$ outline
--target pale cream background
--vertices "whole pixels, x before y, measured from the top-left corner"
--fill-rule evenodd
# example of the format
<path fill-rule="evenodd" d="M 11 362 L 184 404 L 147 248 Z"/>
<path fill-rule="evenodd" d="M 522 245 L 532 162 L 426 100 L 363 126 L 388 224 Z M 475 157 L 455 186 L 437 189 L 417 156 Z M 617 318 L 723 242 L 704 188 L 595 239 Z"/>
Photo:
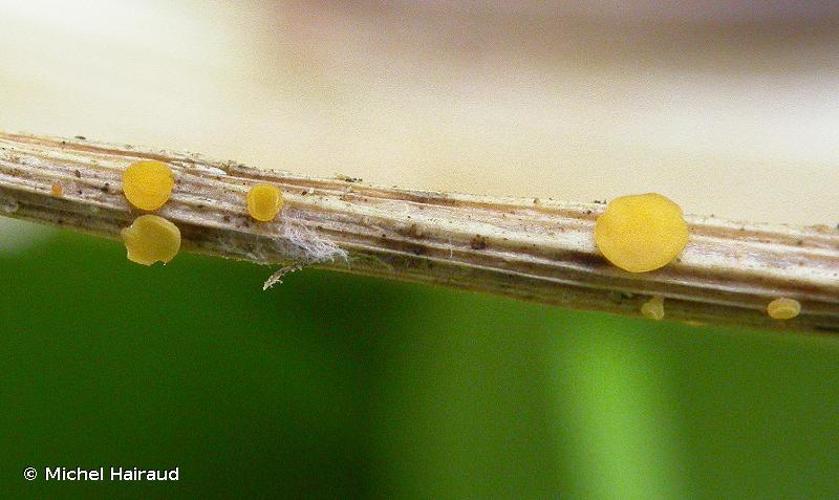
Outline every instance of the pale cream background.
<path fill-rule="evenodd" d="M 340 173 L 387 185 L 592 201 L 634 192 L 659 191 L 680 202 L 688 212 L 775 222 L 837 224 L 839 213 L 839 11 L 830 4 L 768 9 L 751 2 L 710 2 L 707 9 L 673 3 L 576 2 L 563 4 L 454 2 L 443 0 L 348 6 L 339 2 L 31 1 L 0 2 L 0 128 L 193 150 L 258 166 L 321 175 Z"/>

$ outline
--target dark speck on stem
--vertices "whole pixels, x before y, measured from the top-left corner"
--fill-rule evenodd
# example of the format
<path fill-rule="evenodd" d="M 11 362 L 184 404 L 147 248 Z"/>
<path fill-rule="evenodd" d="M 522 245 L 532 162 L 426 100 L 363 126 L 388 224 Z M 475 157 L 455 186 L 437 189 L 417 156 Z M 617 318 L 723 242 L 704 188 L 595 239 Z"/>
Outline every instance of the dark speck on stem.
<path fill-rule="evenodd" d="M 486 238 L 480 235 L 477 235 L 471 239 L 470 246 L 471 248 L 477 250 L 482 250 L 487 247 L 487 243 Z"/>

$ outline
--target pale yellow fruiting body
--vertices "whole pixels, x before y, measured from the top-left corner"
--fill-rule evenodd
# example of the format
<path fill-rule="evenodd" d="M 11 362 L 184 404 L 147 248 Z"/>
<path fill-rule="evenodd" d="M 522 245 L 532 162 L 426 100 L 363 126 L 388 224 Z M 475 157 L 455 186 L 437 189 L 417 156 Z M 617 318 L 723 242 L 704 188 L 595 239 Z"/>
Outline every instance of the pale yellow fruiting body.
<path fill-rule="evenodd" d="M 801 305 L 797 300 L 786 298 L 777 298 L 769 303 L 767 307 L 767 313 L 771 318 L 779 320 L 786 320 L 794 318 L 800 314 L 801 310 Z"/>
<path fill-rule="evenodd" d="M 137 263 L 149 266 L 159 261 L 165 264 L 175 257 L 179 251 L 181 242 L 181 235 L 179 229 L 171 222 L 156 215 L 141 215 L 129 227 L 122 229 L 121 235 L 126 247 L 128 260 Z"/>
<path fill-rule="evenodd" d="M 169 200 L 174 184 L 174 177 L 172 171 L 168 165 L 162 162 L 150 160 L 134 162 L 123 172 L 123 192 L 130 203 L 138 209 L 150 211 L 157 210 Z"/>
<path fill-rule="evenodd" d="M 638 195 L 624 196 L 612 200 L 603 214 L 599 216 L 596 222 L 594 235 L 597 246 L 606 259 L 616 266 L 627 271 L 638 273 L 651 271 L 665 266 L 681 253 L 688 241 L 688 228 L 681 209 L 676 203 L 661 195 L 653 193 Z"/>
<path fill-rule="evenodd" d="M 275 186 L 268 184 L 257 184 L 250 189 L 247 195 L 247 208 L 249 213 L 252 218 L 258 221 L 267 222 L 272 220 L 276 217 L 283 205 L 283 199 L 281 191 Z"/>
<path fill-rule="evenodd" d="M 651 298 L 641 306 L 641 312 L 644 317 L 655 320 L 661 320 L 664 316 L 664 299 L 660 296 L 655 296 Z"/>
<path fill-rule="evenodd" d="M 53 182 L 51 186 L 51 192 L 52 196 L 61 198 L 63 195 L 64 190 L 63 189 L 63 185 L 59 182 Z"/>

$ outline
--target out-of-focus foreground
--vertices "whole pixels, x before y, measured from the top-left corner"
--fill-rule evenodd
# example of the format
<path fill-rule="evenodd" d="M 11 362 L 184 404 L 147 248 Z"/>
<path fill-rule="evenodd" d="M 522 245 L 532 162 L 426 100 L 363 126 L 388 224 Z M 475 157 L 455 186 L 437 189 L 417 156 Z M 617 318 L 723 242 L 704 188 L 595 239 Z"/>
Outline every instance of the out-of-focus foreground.
<path fill-rule="evenodd" d="M 0 128 L 199 151 L 260 166 L 323 175 L 339 172 L 386 185 L 589 201 L 634 192 L 658 191 L 681 203 L 687 212 L 769 222 L 836 224 L 839 143 L 839 8 L 835 2 L 795 2 L 711 1 L 697 5 L 648 1 L 617 4 L 610 2 L 504 2 L 402 1 L 382 3 L 303 2 L 207 3 L 199 1 L 34 1 L 0 3 L 2 67 L 0 71 Z"/>

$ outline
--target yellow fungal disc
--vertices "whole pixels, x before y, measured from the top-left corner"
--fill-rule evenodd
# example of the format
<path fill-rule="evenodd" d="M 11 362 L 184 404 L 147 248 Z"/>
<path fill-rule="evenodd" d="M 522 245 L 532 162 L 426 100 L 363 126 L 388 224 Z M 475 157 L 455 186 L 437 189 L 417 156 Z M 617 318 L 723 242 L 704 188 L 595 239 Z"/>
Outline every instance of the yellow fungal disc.
<path fill-rule="evenodd" d="M 279 212 L 283 204 L 283 199 L 281 191 L 275 186 L 268 184 L 257 184 L 252 187 L 248 193 L 247 198 L 247 206 L 250 216 L 256 220 L 265 222 L 273 220 Z"/>
<path fill-rule="evenodd" d="M 597 218 L 595 229 L 595 241 L 602 254 L 614 265 L 627 271 L 639 273 L 651 271 L 665 266 L 681 253 L 688 241 L 688 227 L 683 217 L 681 208 L 674 202 L 659 194 L 651 193 L 647 194 L 618 197 L 609 203 L 605 212 Z"/>
<path fill-rule="evenodd" d="M 139 209 L 151 211 L 156 210 L 165 204 L 170 197 L 174 184 L 174 177 L 170 168 L 167 164 L 157 161 L 139 161 L 130 165 L 123 173 L 123 192 L 130 203 Z"/>
<path fill-rule="evenodd" d="M 122 230 L 121 235 L 127 249 L 127 258 L 133 262 L 145 265 L 151 265 L 158 261 L 167 263 L 176 256 L 180 249 L 181 237 L 179 229 L 171 222 L 161 217 L 154 215 L 142 215 L 135 220 L 132 225 Z"/>
<path fill-rule="evenodd" d="M 771 318 L 779 320 L 786 320 L 794 318 L 800 314 L 801 309 L 801 305 L 797 300 L 786 298 L 777 298 L 769 303 L 767 307 L 767 313 Z"/>
<path fill-rule="evenodd" d="M 62 197 L 63 195 L 63 185 L 59 182 L 53 182 L 51 186 L 51 192 L 52 196 L 57 197 Z"/>
<path fill-rule="evenodd" d="M 644 317 L 655 320 L 661 320 L 664 316 L 664 310 L 663 297 L 659 296 L 654 296 L 641 306 L 641 312 Z"/>

